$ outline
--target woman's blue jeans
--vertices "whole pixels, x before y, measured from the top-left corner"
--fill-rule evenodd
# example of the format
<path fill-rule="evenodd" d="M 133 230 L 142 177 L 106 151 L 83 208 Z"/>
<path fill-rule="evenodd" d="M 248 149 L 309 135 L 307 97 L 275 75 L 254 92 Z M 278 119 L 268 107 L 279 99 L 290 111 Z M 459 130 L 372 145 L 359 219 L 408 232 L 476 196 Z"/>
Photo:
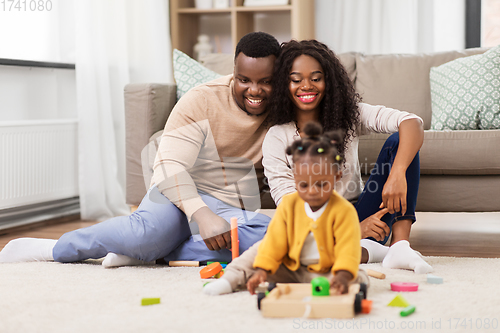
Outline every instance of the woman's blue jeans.
<path fill-rule="evenodd" d="M 380 210 L 379 206 L 382 202 L 382 191 L 391 170 L 399 145 L 399 134 L 394 132 L 386 141 L 379 155 L 375 165 L 367 182 L 355 206 L 358 213 L 359 220 L 362 221 Z M 407 189 L 407 210 L 403 216 L 400 211 L 393 214 L 387 213 L 381 219 L 390 227 L 391 233 L 394 222 L 401 220 L 416 220 L 415 213 L 420 177 L 420 169 L 419 154 L 417 153 L 415 157 L 407 169 L 406 173 Z M 390 235 L 387 235 L 385 239 L 378 242 L 384 245 L 387 241 Z"/>

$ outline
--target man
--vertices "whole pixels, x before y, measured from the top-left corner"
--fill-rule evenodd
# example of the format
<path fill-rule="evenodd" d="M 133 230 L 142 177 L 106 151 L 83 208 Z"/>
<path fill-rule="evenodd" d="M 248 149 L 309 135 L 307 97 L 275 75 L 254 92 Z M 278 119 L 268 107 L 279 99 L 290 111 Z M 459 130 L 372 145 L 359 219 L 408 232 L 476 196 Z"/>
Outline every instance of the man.
<path fill-rule="evenodd" d="M 155 161 L 152 185 L 136 212 L 129 216 L 116 217 L 90 227 L 66 233 L 58 241 L 26 238 L 11 241 L 0 253 L 0 262 L 47 260 L 70 262 L 107 256 L 102 264 L 106 267 L 138 264 L 163 258 L 167 261 L 174 260 L 209 260 L 230 261 L 230 217 L 238 217 L 239 247 L 241 253 L 263 237 L 270 219 L 264 215 L 253 212 L 260 204 L 257 172 L 262 175 L 261 156 L 261 145 L 267 130 L 264 123 L 267 117 L 266 108 L 271 92 L 271 81 L 274 63 L 280 51 L 280 45 L 274 37 L 262 32 L 249 33 L 241 39 L 236 48 L 234 74 L 227 76 L 193 88 L 179 100 L 168 119 Z M 192 235 L 188 221 L 196 222 L 200 235 Z"/>

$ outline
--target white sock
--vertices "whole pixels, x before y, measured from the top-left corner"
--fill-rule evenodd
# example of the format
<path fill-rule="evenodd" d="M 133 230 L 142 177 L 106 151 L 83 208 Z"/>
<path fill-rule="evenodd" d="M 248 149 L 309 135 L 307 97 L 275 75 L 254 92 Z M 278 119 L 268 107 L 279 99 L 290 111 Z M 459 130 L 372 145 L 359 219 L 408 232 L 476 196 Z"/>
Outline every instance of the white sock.
<path fill-rule="evenodd" d="M 118 267 L 123 266 L 132 266 L 145 265 L 154 264 L 154 261 L 150 262 L 148 262 L 123 255 L 117 254 L 110 252 L 109 252 L 104 259 L 102 263 L 102 267 L 103 266 L 106 268 Z"/>
<path fill-rule="evenodd" d="M 392 245 L 389 250 L 382 263 L 382 266 L 388 268 L 409 269 L 414 271 L 417 274 L 423 274 L 427 273 L 432 272 L 432 268 L 429 264 L 425 262 L 422 256 L 411 248 L 408 241 L 404 240 L 401 240 Z"/>
<path fill-rule="evenodd" d="M 233 292 L 230 284 L 228 280 L 227 280 L 222 277 L 215 281 L 211 282 L 204 286 L 203 291 L 205 294 L 212 295 L 220 295 L 229 293 Z"/>
<path fill-rule="evenodd" d="M 0 253 L 0 263 L 17 262 L 46 261 L 54 261 L 52 251 L 57 241 L 52 239 L 26 238 L 18 238 L 10 241 L 3 249 Z"/>
<path fill-rule="evenodd" d="M 388 251 L 389 251 L 389 247 L 383 245 L 375 241 L 368 239 L 361 239 L 361 247 L 365 248 L 367 250 L 368 254 L 368 259 L 367 263 L 382 262 L 384 259 Z"/>

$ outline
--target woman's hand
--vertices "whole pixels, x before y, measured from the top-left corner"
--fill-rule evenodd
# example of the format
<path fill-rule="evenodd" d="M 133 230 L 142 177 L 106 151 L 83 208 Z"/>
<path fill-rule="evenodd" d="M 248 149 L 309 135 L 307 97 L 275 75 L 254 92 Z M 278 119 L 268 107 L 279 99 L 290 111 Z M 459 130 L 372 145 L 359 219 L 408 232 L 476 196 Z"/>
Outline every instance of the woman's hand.
<path fill-rule="evenodd" d="M 330 284 L 330 289 L 333 289 L 336 294 L 344 294 L 348 292 L 348 286 L 349 282 L 353 279 L 353 275 L 349 272 L 345 270 L 340 270 L 336 272 L 333 278 L 331 279 Z"/>
<path fill-rule="evenodd" d="M 386 223 L 380 220 L 382 217 L 390 211 L 386 208 L 384 208 L 379 211 L 360 222 L 361 234 L 362 239 L 366 238 L 371 237 L 378 241 L 384 240 L 386 236 L 390 235 L 390 229 Z"/>
<path fill-rule="evenodd" d="M 382 195 L 382 203 L 379 208 L 387 208 L 390 214 L 394 214 L 396 212 L 401 212 L 402 216 L 406 213 L 407 205 L 407 192 L 406 171 L 401 169 L 402 170 L 395 169 L 393 168 L 390 173 L 388 178 L 383 188 Z"/>
<path fill-rule="evenodd" d="M 250 294 L 254 295 L 255 294 L 255 290 L 259 285 L 267 280 L 267 273 L 265 270 L 258 268 L 256 271 L 247 282 L 247 288 L 250 293 Z"/>
<path fill-rule="evenodd" d="M 202 237 L 208 249 L 218 251 L 218 250 L 231 247 L 231 228 L 229 223 L 221 217 L 212 212 L 208 207 L 202 207 L 195 212 L 192 216 L 192 219 L 198 224 L 201 237 Z"/>

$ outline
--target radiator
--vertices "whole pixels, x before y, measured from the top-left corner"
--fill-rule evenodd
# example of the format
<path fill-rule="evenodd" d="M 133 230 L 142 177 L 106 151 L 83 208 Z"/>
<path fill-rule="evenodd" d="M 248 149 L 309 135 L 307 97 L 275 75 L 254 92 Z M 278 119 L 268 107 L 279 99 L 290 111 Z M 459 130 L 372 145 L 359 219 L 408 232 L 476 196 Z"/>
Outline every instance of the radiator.
<path fill-rule="evenodd" d="M 0 122 L 0 209 L 4 209 L 68 198 L 78 196 L 77 120 L 42 120 L 35 121 Z"/>

